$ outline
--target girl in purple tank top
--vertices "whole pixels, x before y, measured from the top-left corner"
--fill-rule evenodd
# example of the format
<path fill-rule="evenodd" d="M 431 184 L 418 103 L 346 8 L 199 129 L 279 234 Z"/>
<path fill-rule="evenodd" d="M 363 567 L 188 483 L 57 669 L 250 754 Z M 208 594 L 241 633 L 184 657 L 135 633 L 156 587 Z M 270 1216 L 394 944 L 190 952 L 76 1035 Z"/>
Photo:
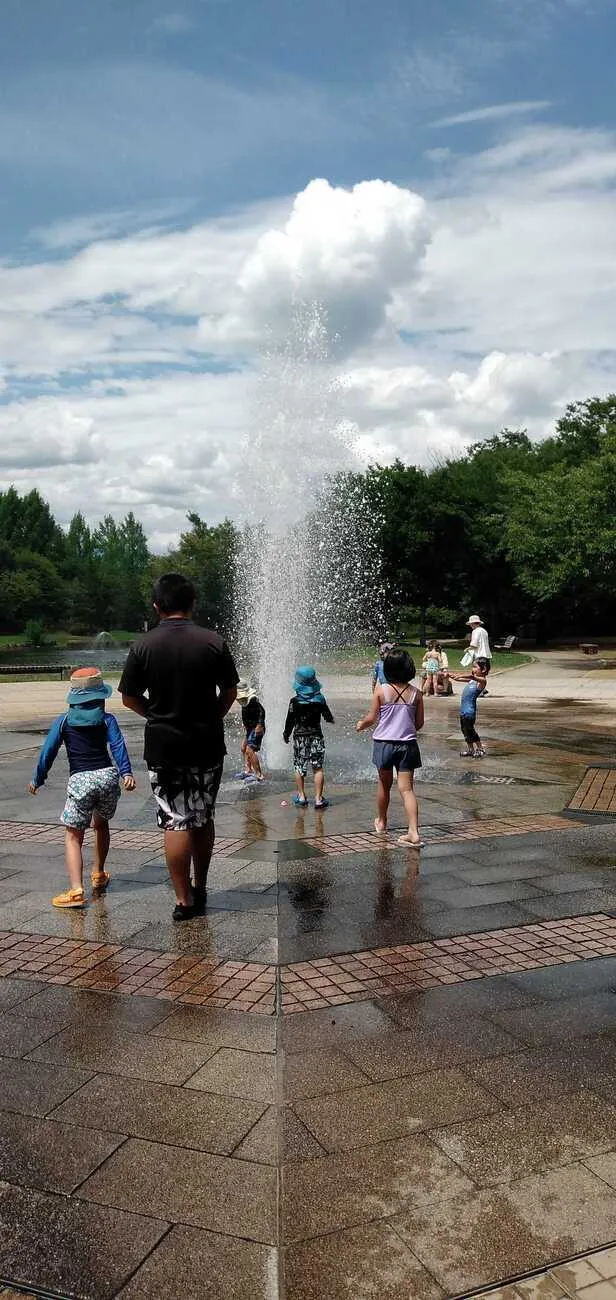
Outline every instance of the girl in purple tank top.
<path fill-rule="evenodd" d="M 408 821 L 408 831 L 397 839 L 399 844 L 418 849 L 422 847 L 418 824 L 418 806 L 414 788 L 414 771 L 421 766 L 421 758 L 416 736 L 424 724 L 423 694 L 409 683 L 415 675 L 415 664 L 406 651 L 395 648 L 384 657 L 383 666 L 386 684 L 375 687 L 370 711 L 357 724 L 356 730 L 360 732 L 377 724 L 373 734 L 373 761 L 378 770 L 379 781 L 377 799 L 378 814 L 373 824 L 378 835 L 386 834 L 389 805 L 395 769 L 399 789 Z"/>

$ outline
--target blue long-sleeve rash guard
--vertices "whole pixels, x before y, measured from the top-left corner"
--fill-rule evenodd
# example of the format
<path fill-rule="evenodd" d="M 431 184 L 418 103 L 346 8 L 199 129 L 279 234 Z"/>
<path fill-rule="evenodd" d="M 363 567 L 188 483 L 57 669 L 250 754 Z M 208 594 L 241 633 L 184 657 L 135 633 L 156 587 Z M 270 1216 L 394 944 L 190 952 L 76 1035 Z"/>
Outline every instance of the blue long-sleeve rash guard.
<path fill-rule="evenodd" d="M 32 782 L 37 789 L 44 784 L 62 744 L 66 745 L 70 773 L 101 769 L 111 765 L 110 753 L 121 776 L 132 775 L 132 769 L 124 738 L 114 715 L 106 713 L 102 724 L 90 727 L 74 727 L 68 725 L 68 715 L 64 713 L 55 719 L 40 751 Z"/>

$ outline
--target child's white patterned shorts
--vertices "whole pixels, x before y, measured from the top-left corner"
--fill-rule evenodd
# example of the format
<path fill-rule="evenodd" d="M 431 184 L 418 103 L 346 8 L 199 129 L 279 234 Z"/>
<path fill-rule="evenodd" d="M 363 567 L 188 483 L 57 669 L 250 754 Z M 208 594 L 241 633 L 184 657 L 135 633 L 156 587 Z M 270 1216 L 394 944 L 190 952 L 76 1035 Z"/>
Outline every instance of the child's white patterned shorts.
<path fill-rule="evenodd" d="M 61 823 L 72 829 L 84 830 L 90 826 L 93 814 L 97 814 L 101 820 L 110 821 L 115 814 L 120 794 L 120 780 L 118 770 L 114 766 L 74 774 L 69 777 L 65 807 L 61 815 Z"/>

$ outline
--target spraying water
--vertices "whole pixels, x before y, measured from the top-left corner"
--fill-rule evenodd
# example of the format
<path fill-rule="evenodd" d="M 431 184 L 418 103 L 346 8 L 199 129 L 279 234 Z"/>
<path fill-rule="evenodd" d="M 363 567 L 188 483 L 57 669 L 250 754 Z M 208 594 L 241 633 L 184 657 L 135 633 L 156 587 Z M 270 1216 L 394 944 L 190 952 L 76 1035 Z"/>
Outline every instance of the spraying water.
<path fill-rule="evenodd" d="M 370 620 L 369 607 L 374 604 L 375 532 L 357 481 L 351 475 L 363 468 L 352 428 L 341 419 L 340 386 L 331 358 L 326 321 L 320 309 L 298 309 L 288 339 L 264 356 L 252 431 L 247 445 L 243 479 L 243 513 L 246 521 L 237 559 L 236 584 L 237 620 L 242 658 L 248 662 L 267 713 L 267 760 L 270 767 L 288 766 L 288 753 L 281 739 L 295 666 L 312 661 L 332 646 L 349 643 Z"/>

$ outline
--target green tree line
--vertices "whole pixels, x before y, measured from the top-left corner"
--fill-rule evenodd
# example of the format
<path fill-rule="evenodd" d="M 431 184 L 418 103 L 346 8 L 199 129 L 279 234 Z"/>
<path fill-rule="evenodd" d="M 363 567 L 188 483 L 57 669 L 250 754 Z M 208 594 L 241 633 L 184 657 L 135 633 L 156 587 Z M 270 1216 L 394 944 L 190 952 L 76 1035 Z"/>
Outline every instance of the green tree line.
<path fill-rule="evenodd" d="M 480 612 L 493 631 L 505 634 L 532 623 L 540 640 L 548 635 L 608 633 L 614 629 L 616 612 L 616 395 L 571 403 L 556 424 L 552 437 L 533 442 L 526 431 L 505 430 L 470 447 L 465 457 L 447 459 L 426 470 L 402 464 L 371 468 L 364 477 L 364 491 L 377 520 L 387 589 L 391 608 L 410 607 L 425 621 L 443 630 L 456 624 L 470 609 Z"/>
<path fill-rule="evenodd" d="M 533 623 L 539 635 L 609 633 L 614 627 L 616 612 L 616 395 L 569 404 L 549 438 L 533 441 L 525 430 L 504 430 L 470 447 L 465 455 L 444 460 L 426 469 L 397 462 L 336 481 L 333 501 L 346 493 L 354 520 L 365 509 L 373 555 L 370 581 L 379 583 L 388 612 L 405 611 L 442 632 L 456 627 L 471 608 L 481 613 L 493 632 L 507 633 Z M 20 632 L 31 619 L 80 634 L 115 628 L 136 633 L 151 616 L 150 589 L 153 578 L 172 567 L 187 573 L 196 584 L 199 621 L 228 631 L 231 625 L 233 559 L 238 541 L 237 529 L 229 519 L 212 526 L 192 511 L 177 546 L 164 555 L 151 555 L 143 527 L 131 511 L 119 521 L 109 515 L 92 527 L 79 512 L 63 530 L 36 489 L 22 496 L 12 487 L 0 492 L 0 633 Z M 362 529 L 355 526 L 352 547 L 361 546 Z M 349 562 L 342 543 L 340 564 Z"/>

